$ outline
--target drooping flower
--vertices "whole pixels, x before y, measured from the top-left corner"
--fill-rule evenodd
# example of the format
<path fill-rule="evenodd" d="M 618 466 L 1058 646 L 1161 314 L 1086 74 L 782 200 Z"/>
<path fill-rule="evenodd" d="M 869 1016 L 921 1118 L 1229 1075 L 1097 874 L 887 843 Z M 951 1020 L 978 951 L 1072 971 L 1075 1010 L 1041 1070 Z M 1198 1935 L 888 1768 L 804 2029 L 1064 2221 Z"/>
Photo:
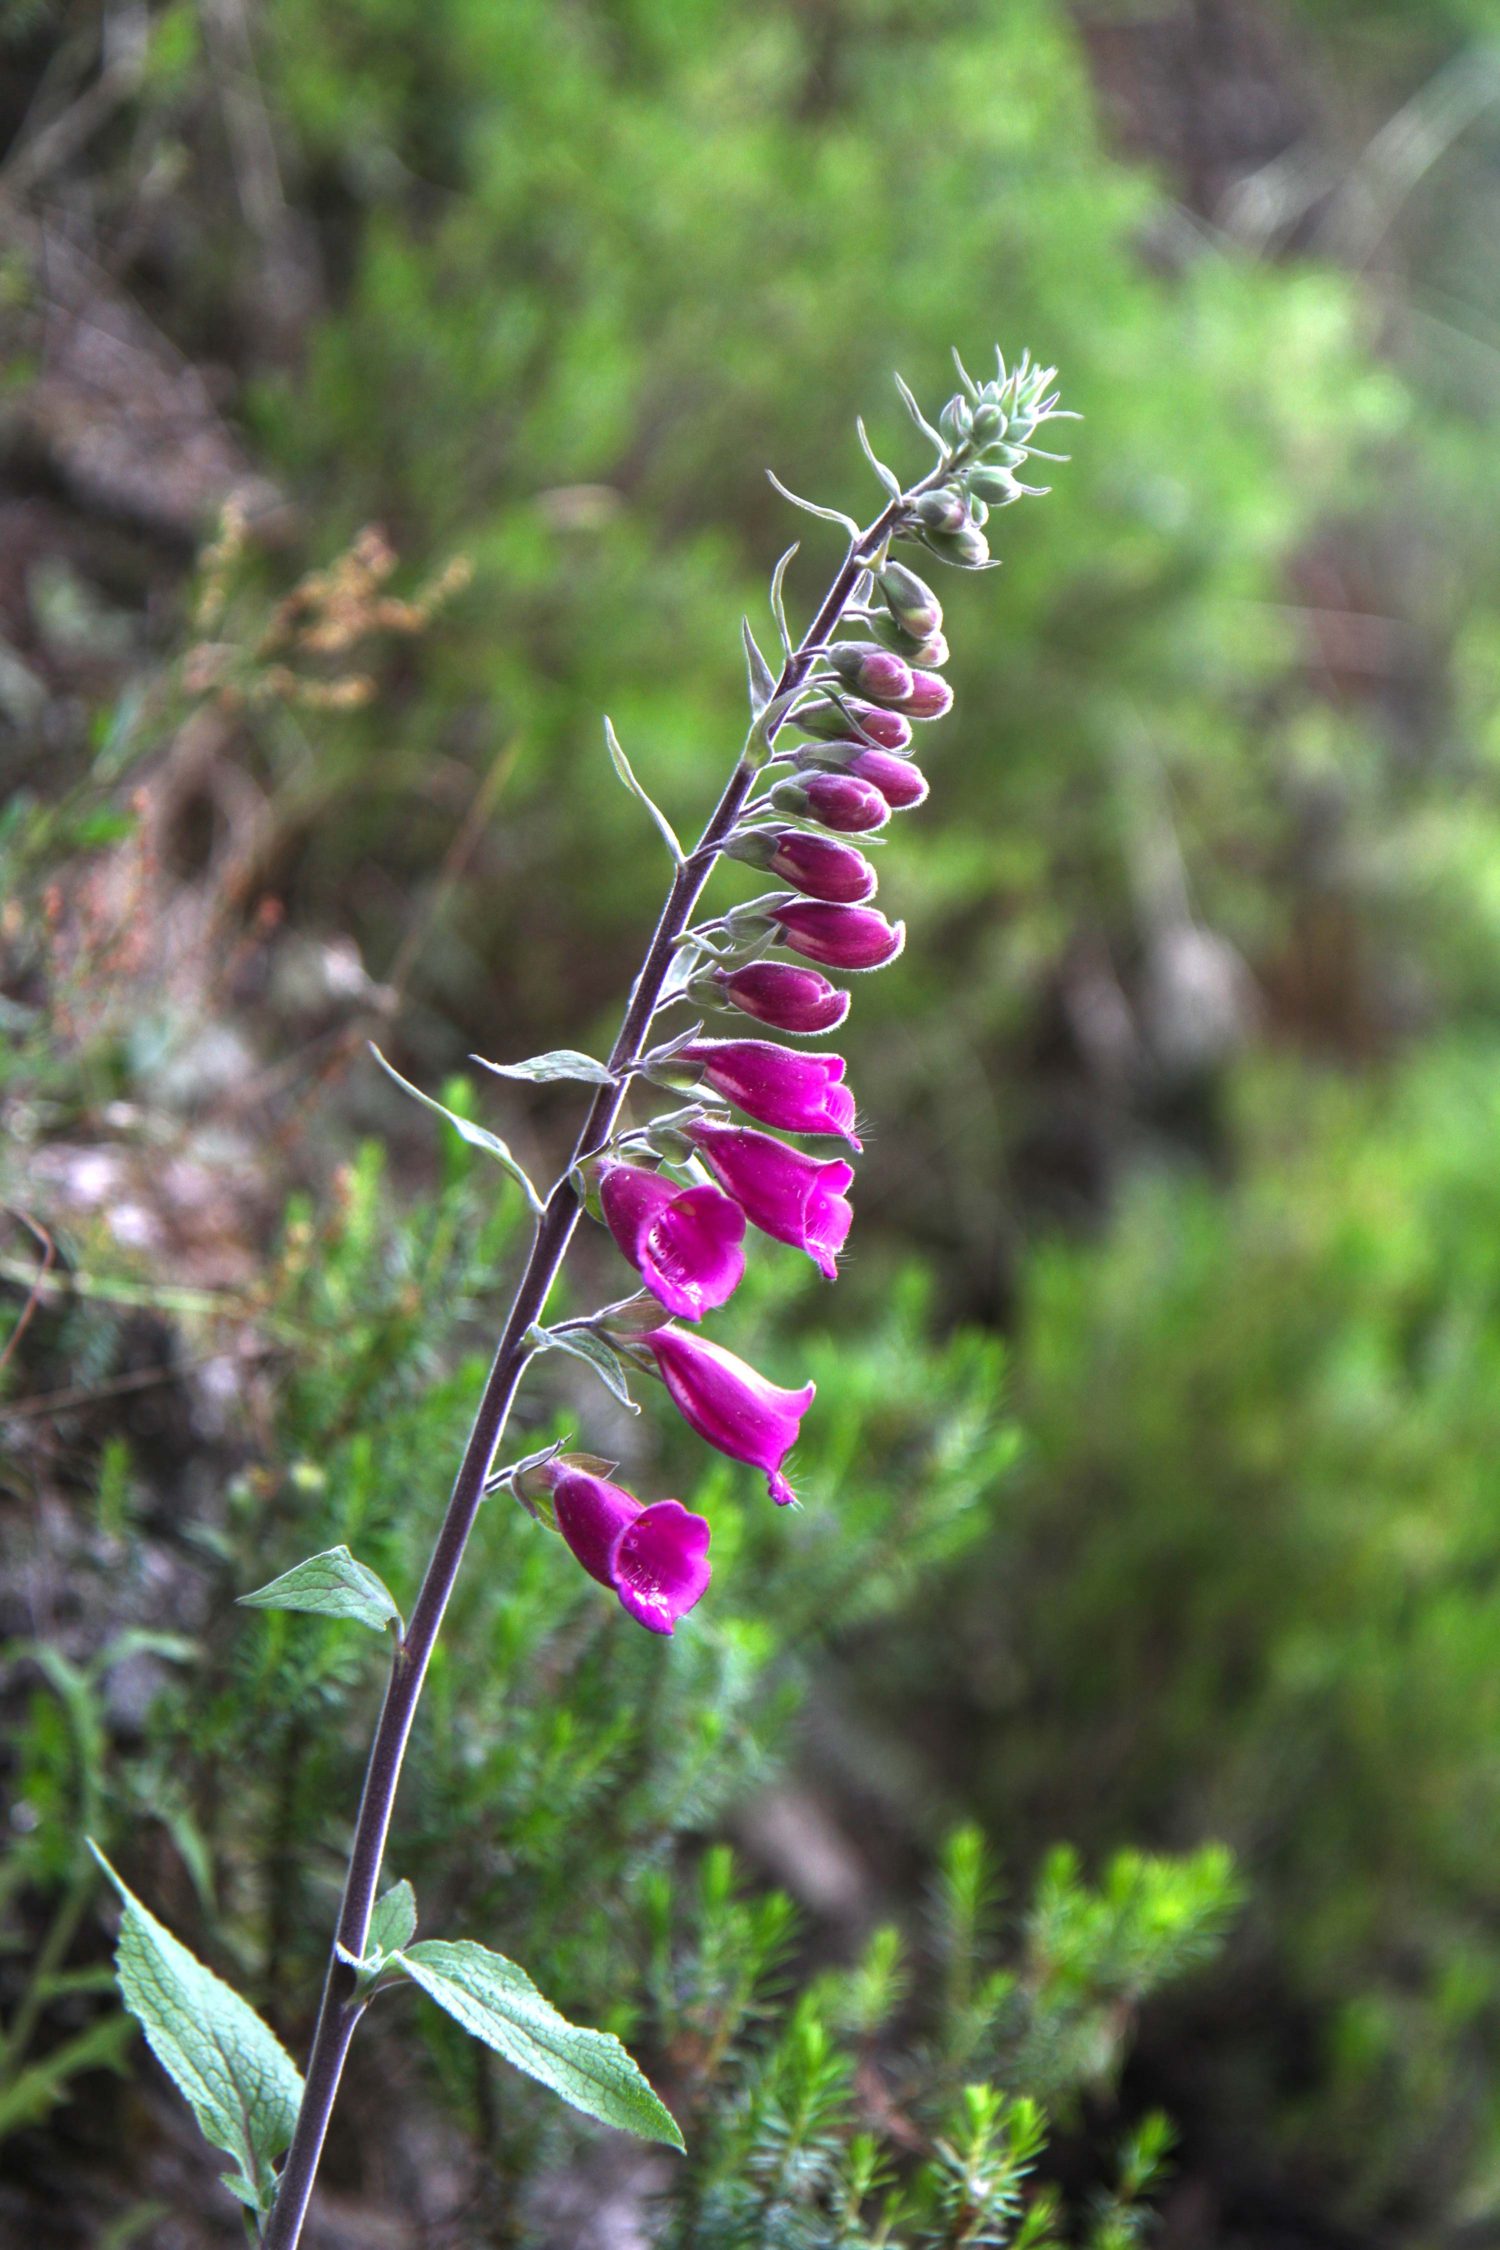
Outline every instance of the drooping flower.
<path fill-rule="evenodd" d="M 705 1186 L 684 1188 L 659 1173 L 626 1164 L 610 1164 L 602 1175 L 599 1192 L 605 1220 L 619 1247 L 669 1313 L 694 1321 L 728 1300 L 744 1275 L 745 1261 L 741 1245 L 745 1229 L 743 1211 L 716 1189 Z"/>
<path fill-rule="evenodd" d="M 837 1257 L 849 1234 L 853 1214 L 846 1193 L 855 1175 L 843 1160 L 821 1161 L 769 1135 L 743 1128 L 699 1124 L 688 1129 L 689 1138 L 720 1185 L 742 1206 L 749 1219 L 765 1233 L 808 1254 L 828 1281 L 837 1278 Z"/>
<path fill-rule="evenodd" d="M 558 1530 L 579 1562 L 593 1578 L 615 1591 L 625 1611 L 654 1633 L 671 1636 L 677 1620 L 695 1605 L 711 1581 L 709 1522 L 670 1498 L 645 1505 L 622 1487 L 569 1465 L 564 1460 L 550 1464 L 540 1480 L 549 1486 Z"/>
<path fill-rule="evenodd" d="M 953 702 L 953 692 L 948 682 L 935 672 L 919 670 L 913 672 L 911 692 L 899 700 L 901 711 L 913 719 L 928 720 L 943 716 L 950 710 Z"/>
<path fill-rule="evenodd" d="M 765 1472 L 771 1496 L 780 1506 L 792 1502 L 796 1496 L 781 1467 L 798 1437 L 801 1422 L 816 1392 L 813 1382 L 794 1392 L 774 1385 L 734 1354 L 695 1333 L 667 1326 L 644 1334 L 638 1342 L 653 1355 L 670 1397 L 688 1424 L 713 1448 Z"/>
<path fill-rule="evenodd" d="M 709 1086 L 760 1122 L 788 1131 L 841 1134 L 857 1148 L 854 1096 L 842 1082 L 847 1064 L 837 1055 L 799 1053 L 768 1040 L 698 1040 L 679 1050 L 674 1061 L 697 1066 Z"/>
<path fill-rule="evenodd" d="M 832 902 L 861 903 L 873 896 L 878 885 L 874 868 L 858 851 L 833 839 L 789 829 L 779 835 L 767 868 L 810 896 Z"/>
<path fill-rule="evenodd" d="M 759 960 L 729 971 L 717 966 L 710 973 L 723 998 L 757 1020 L 790 1034 L 814 1035 L 836 1028 L 848 1015 L 851 997 L 815 971 L 793 965 Z"/>
<path fill-rule="evenodd" d="M 858 778 L 878 792 L 893 812 L 910 809 L 922 803 L 928 794 L 928 782 L 920 768 L 908 758 L 876 748 L 861 748 L 843 770 L 845 775 Z"/>
<path fill-rule="evenodd" d="M 891 924 L 878 909 L 860 906 L 830 905 L 811 901 L 793 900 L 768 904 L 763 911 L 779 928 L 782 942 L 805 957 L 825 965 L 848 970 L 867 970 L 883 967 L 898 956 L 904 944 L 904 923 Z"/>

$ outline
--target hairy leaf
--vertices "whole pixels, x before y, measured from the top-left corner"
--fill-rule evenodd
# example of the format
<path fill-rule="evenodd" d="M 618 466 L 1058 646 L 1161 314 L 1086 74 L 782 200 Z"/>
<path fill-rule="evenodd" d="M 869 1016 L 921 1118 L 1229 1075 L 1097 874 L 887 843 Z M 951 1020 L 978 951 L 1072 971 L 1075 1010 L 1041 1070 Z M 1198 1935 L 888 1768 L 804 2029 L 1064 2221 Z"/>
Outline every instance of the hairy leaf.
<path fill-rule="evenodd" d="M 477 1055 L 469 1058 L 497 1075 L 542 1084 L 564 1081 L 579 1081 L 600 1085 L 613 1084 L 613 1075 L 608 1067 L 579 1050 L 561 1047 L 515 1064 L 499 1064 Z"/>
<path fill-rule="evenodd" d="M 742 635 L 746 654 L 750 701 L 752 717 L 757 718 L 774 695 L 776 688 L 776 676 L 755 640 L 748 618 L 742 620 Z"/>
<path fill-rule="evenodd" d="M 545 1206 L 525 1171 L 503 1140 L 424 1093 L 399 1073 L 372 1043 L 371 1051 L 380 1066 L 394 1082 L 413 1098 L 448 1121 L 469 1144 L 485 1151 L 499 1162 L 522 1189 L 532 1212 L 539 1215 Z"/>
<path fill-rule="evenodd" d="M 302 2095 L 302 2079 L 278 2040 L 246 2001 L 196 1959 L 135 1897 L 92 1842 L 89 1847 L 125 1905 L 116 1946 L 116 1974 L 126 2008 L 138 2020 L 154 2053 L 187 2100 L 206 2139 L 232 2157 L 239 2171 L 224 2178 L 232 2191 L 255 2210 L 267 2210 L 274 2188 L 273 2162 L 290 2144 Z"/>
<path fill-rule="evenodd" d="M 394 1963 L 473 2036 L 578 2109 L 618 2129 L 681 2149 L 684 2145 L 677 2124 L 621 2043 L 613 2035 L 570 2024 L 541 1994 L 521 1967 L 474 1941 L 425 1941 L 404 1951 Z"/>
<path fill-rule="evenodd" d="M 379 1576 L 355 1558 L 346 1545 L 341 1544 L 302 1561 L 260 1589 L 237 1598 L 239 1605 L 302 1612 L 356 1620 L 380 1632 L 393 1621 L 400 1628 L 400 1611 Z"/>
<path fill-rule="evenodd" d="M 417 1928 L 417 1910 L 414 1890 L 410 1882 L 403 1879 L 392 1886 L 378 1899 L 372 1913 L 367 1942 L 367 1951 L 392 1954 L 409 1945 Z"/>
<path fill-rule="evenodd" d="M 612 762 L 621 780 L 647 811 L 661 833 L 675 864 L 680 867 L 684 864 L 686 855 L 669 820 L 654 802 L 635 776 L 610 720 L 606 717 L 604 724 L 607 745 Z"/>
<path fill-rule="evenodd" d="M 628 1390 L 624 1365 L 607 1341 L 588 1329 L 551 1330 L 537 1326 L 531 1331 L 529 1340 L 537 1351 L 552 1349 L 564 1351 L 589 1365 L 620 1403 L 633 1413 L 641 1411 Z"/>

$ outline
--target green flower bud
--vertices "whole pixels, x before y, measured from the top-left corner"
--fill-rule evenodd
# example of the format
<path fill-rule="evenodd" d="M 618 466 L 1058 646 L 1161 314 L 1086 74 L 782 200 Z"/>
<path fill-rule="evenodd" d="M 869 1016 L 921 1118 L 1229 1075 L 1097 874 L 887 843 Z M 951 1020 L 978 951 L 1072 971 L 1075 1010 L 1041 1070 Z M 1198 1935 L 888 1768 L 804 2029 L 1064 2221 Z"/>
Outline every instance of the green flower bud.
<path fill-rule="evenodd" d="M 925 528 L 950 532 L 961 530 L 968 519 L 968 512 L 963 492 L 954 486 L 945 486 L 939 490 L 922 495 L 915 505 L 914 514 Z"/>
<path fill-rule="evenodd" d="M 955 565 L 966 568 L 979 568 L 989 560 L 990 552 L 988 543 L 982 531 L 972 527 L 956 533 L 933 532 L 926 535 L 926 543 L 934 554 Z"/>
<path fill-rule="evenodd" d="M 1020 487 L 1012 471 L 1005 467 L 980 465 L 971 471 L 967 481 L 968 491 L 975 497 L 994 506 L 1006 506 L 1020 497 Z"/>
<path fill-rule="evenodd" d="M 877 613 L 868 620 L 870 633 L 882 646 L 904 657 L 909 664 L 940 667 L 948 661 L 949 653 L 946 640 L 940 631 L 921 638 L 905 631 L 888 615 Z"/>
<path fill-rule="evenodd" d="M 1007 417 L 1001 408 L 992 402 L 982 402 L 974 411 L 971 418 L 971 432 L 974 443 L 981 447 L 1004 438 L 1007 433 Z"/>
<path fill-rule="evenodd" d="M 972 416 L 968 401 L 960 394 L 955 394 L 944 406 L 939 417 L 939 429 L 950 444 L 959 445 L 967 440 L 971 431 Z"/>
<path fill-rule="evenodd" d="M 923 639 L 941 629 L 943 618 L 941 605 L 933 592 L 917 575 L 897 562 L 890 562 L 875 574 L 878 587 L 897 625 L 915 638 Z"/>

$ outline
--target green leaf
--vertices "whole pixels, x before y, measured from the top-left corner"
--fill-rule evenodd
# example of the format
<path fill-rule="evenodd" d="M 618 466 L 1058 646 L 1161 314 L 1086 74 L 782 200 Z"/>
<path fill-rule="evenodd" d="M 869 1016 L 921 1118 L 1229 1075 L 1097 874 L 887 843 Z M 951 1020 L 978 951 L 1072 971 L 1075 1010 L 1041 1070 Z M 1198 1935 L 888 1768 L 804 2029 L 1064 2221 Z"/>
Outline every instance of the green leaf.
<path fill-rule="evenodd" d="M 766 470 L 768 480 L 782 497 L 801 510 L 820 519 L 835 523 L 844 528 L 852 542 L 857 543 L 862 535 L 860 526 L 848 515 L 842 511 L 828 508 L 806 500 L 791 490 L 773 472 Z"/>
<path fill-rule="evenodd" d="M 894 472 L 876 456 L 871 445 L 862 417 L 856 417 L 856 427 L 859 441 L 867 459 L 890 498 L 900 501 L 903 497 L 902 487 Z"/>
<path fill-rule="evenodd" d="M 800 543 L 794 542 L 779 559 L 772 575 L 770 591 L 770 604 L 785 659 L 790 662 L 794 654 L 794 647 L 786 617 L 784 583 L 788 566 L 799 550 Z"/>
<path fill-rule="evenodd" d="M 608 751 L 617 774 L 627 788 L 645 808 L 661 833 L 675 864 L 680 868 L 684 865 L 686 855 L 669 820 L 653 801 L 635 776 L 610 720 L 606 716 L 604 726 Z"/>
<path fill-rule="evenodd" d="M 383 1894 L 373 1908 L 367 1941 L 367 1951 L 387 1955 L 399 1952 L 411 1942 L 417 1928 L 417 1910 L 414 1890 L 409 1881 L 400 1880 Z"/>
<path fill-rule="evenodd" d="M 405 1079 L 372 1043 L 371 1052 L 379 1065 L 400 1088 L 424 1106 L 448 1121 L 469 1144 L 493 1156 L 520 1186 L 533 1213 L 539 1216 L 545 1206 L 525 1171 L 503 1140 L 437 1101 Z"/>
<path fill-rule="evenodd" d="M 946 460 L 949 450 L 946 441 L 941 434 L 924 416 L 917 400 L 904 380 L 898 374 L 893 378 L 904 405 L 918 429 L 933 443 L 942 459 Z"/>
<path fill-rule="evenodd" d="M 548 1083 L 569 1080 L 608 1086 L 614 1083 L 614 1074 L 603 1064 L 579 1050 L 560 1048 L 512 1065 L 497 1064 L 477 1055 L 469 1058 L 495 1074 L 534 1083 Z"/>
<path fill-rule="evenodd" d="M 561 1350 L 579 1359 L 592 1368 L 619 1402 L 633 1414 L 641 1411 L 628 1390 L 624 1365 L 620 1358 L 604 1339 L 588 1329 L 553 1330 L 534 1325 L 527 1338 L 534 1350 Z"/>
<path fill-rule="evenodd" d="M 680 2128 L 620 2042 L 613 2035 L 573 2025 L 550 2005 L 520 1966 L 472 1941 L 425 1941 L 404 1951 L 396 1964 L 468 2032 L 576 2108 L 618 2129 L 683 2150 Z"/>
<path fill-rule="evenodd" d="M 742 618 L 742 633 L 747 663 L 750 705 L 753 718 L 757 718 L 775 694 L 776 676 L 755 640 L 748 618 Z"/>
<path fill-rule="evenodd" d="M 240 1606 L 286 1610 L 352 1619 L 380 1631 L 393 1622 L 400 1631 L 402 1620 L 396 1604 L 379 1576 L 355 1558 L 346 1545 L 341 1544 L 302 1561 L 260 1589 L 237 1598 Z"/>
<path fill-rule="evenodd" d="M 201 1964 L 131 1893 L 92 1841 L 89 1848 L 125 1905 L 115 1953 L 118 1984 L 126 2007 L 139 2022 L 154 2053 L 187 2100 L 206 2139 L 231 2156 L 240 2170 L 224 2177 L 233 2192 L 257 2211 L 268 2210 L 275 2184 L 273 2163 L 291 2142 L 302 2094 L 302 2079 L 280 2043 L 247 2002 Z"/>

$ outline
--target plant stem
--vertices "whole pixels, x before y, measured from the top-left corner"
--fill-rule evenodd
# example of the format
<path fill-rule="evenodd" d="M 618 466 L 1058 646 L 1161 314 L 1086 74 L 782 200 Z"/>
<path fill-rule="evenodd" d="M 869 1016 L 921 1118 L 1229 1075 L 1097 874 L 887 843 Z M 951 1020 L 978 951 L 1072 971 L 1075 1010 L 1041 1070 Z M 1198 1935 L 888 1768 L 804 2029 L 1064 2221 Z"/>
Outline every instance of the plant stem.
<path fill-rule="evenodd" d="M 355 1972 L 343 1956 L 362 1957 L 405 1753 L 428 1665 L 530 1349 L 524 1339 L 544 1311 L 581 1213 L 570 1171 L 607 1145 L 625 1098 L 625 1076 L 643 1051 L 668 970 L 716 860 L 744 808 L 759 770 L 742 756 L 696 846 L 676 872 L 608 1061 L 614 1080 L 596 1093 L 570 1163 L 547 1197 L 461 1460 L 451 1496 L 403 1642 L 396 1652 L 366 1771 L 336 1934 L 330 1956 L 297 2123 L 263 2237 L 263 2250 L 296 2250 L 347 2053 L 362 2007 Z M 894 499 L 851 547 L 803 641 L 787 660 L 775 687 L 777 697 L 802 685 L 821 646 L 835 631 L 865 563 L 882 546 L 908 502 Z"/>

